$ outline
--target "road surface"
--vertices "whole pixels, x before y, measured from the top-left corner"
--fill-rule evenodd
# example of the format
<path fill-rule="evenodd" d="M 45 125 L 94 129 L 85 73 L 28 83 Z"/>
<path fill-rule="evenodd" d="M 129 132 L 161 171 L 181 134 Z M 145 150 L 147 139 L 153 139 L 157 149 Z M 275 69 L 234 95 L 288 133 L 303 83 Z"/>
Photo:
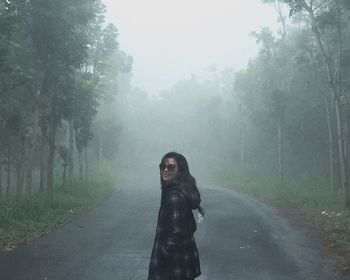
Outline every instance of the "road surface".
<path fill-rule="evenodd" d="M 156 186 L 139 188 L 127 186 L 118 190 L 108 199 L 98 207 L 51 233 L 16 249 L 0 257 L 0 280 L 146 280 L 150 254 L 152 248 L 160 197 L 160 187 Z M 231 191 L 201 187 L 203 206 L 208 210 L 204 221 L 197 226 L 196 238 L 201 261 L 202 273 L 198 280 L 297 280 L 301 279 L 314 280 L 326 280 L 349 279 L 349 276 L 337 276 L 330 261 L 323 258 L 320 252 L 320 245 L 315 241 L 310 240 L 297 230 L 292 228 L 287 221 L 277 216 L 274 210 L 246 196 Z"/>

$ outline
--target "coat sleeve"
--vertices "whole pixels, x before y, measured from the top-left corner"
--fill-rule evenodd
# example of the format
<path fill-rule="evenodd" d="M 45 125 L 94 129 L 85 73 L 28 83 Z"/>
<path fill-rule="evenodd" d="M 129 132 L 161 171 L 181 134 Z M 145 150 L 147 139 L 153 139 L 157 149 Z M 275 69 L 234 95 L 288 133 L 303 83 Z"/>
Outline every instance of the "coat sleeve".
<path fill-rule="evenodd" d="M 182 243 L 187 233 L 186 216 L 188 209 L 188 204 L 187 200 L 179 190 L 175 189 L 166 196 L 165 202 L 165 211 L 164 215 L 168 226 L 167 231 L 168 233 L 164 245 L 163 249 L 163 253 L 167 255 L 171 255 Z"/>

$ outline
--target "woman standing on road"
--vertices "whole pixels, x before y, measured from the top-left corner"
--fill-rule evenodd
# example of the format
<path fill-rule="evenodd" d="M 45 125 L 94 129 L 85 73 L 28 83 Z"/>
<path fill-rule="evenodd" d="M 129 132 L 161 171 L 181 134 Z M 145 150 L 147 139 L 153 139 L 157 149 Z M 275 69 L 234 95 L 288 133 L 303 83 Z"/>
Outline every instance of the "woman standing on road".
<path fill-rule="evenodd" d="M 190 174 L 188 164 L 186 158 L 180 154 L 175 152 L 171 152 L 164 155 L 159 166 L 162 195 L 161 196 L 161 205 L 159 211 L 155 239 L 150 262 L 148 280 L 192 280 L 201 274 L 200 268 L 199 257 L 194 237 L 194 233 L 197 227 L 193 216 L 192 209 L 198 209 L 201 215 L 204 215 L 204 210 L 200 205 L 201 198 L 195 182 L 195 178 Z"/>

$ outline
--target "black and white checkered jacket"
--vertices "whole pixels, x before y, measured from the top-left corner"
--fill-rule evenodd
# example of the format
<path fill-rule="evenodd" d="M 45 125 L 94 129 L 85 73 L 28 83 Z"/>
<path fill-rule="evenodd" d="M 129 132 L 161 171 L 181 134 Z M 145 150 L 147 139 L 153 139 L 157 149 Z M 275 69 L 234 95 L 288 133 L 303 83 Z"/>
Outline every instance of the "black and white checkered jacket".
<path fill-rule="evenodd" d="M 184 192 L 183 188 L 192 186 L 176 183 L 162 188 L 162 193 L 161 204 L 159 212 L 155 239 L 150 262 L 148 280 L 180 280 L 193 279 L 201 274 L 200 269 L 199 256 L 194 237 L 194 233 L 197 227 L 192 213 L 193 203 L 193 199 L 200 199 L 198 194 L 191 192 Z M 190 193 L 193 197 L 188 195 Z"/>

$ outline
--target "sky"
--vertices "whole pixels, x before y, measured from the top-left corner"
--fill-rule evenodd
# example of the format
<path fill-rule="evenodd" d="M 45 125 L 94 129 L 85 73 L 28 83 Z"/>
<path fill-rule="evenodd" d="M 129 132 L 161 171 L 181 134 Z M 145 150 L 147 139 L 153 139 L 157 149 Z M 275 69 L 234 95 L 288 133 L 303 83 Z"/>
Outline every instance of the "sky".
<path fill-rule="evenodd" d="M 189 77 L 193 74 L 198 75 L 213 64 L 219 69 L 230 68 L 239 70 L 245 67 L 250 58 L 254 57 L 257 51 L 255 40 L 249 35 L 251 31 L 259 31 L 262 27 L 271 26 L 274 31 L 278 26 L 276 13 L 273 6 L 261 3 L 262 0 L 148 0 L 102 0 L 107 7 L 107 21 L 115 24 L 119 31 L 119 38 L 120 48 L 134 58 L 132 85 L 140 88 L 152 95 L 163 89 L 171 87 L 176 81 Z"/>

